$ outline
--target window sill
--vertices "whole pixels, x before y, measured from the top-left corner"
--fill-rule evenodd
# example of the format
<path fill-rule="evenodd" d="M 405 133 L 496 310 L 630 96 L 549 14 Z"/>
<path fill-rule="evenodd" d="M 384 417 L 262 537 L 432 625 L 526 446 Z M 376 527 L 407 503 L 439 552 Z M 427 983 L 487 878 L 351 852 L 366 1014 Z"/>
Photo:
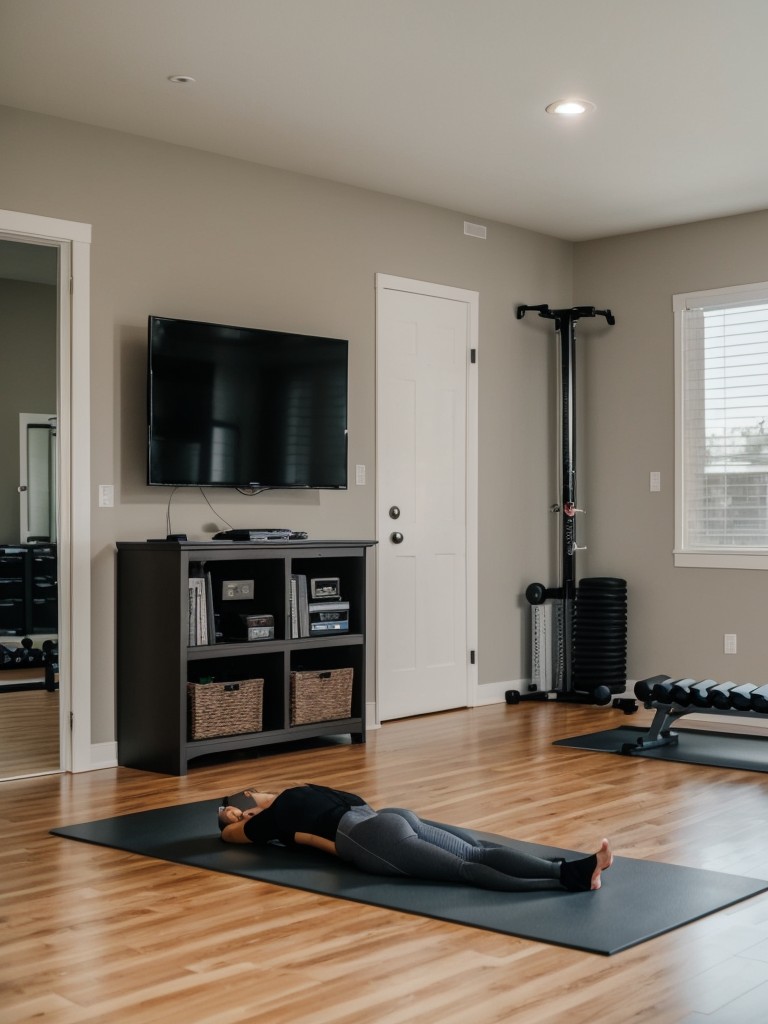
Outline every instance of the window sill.
<path fill-rule="evenodd" d="M 674 567 L 730 569 L 768 570 L 768 552 L 753 553 L 732 551 L 724 552 L 684 552 L 675 550 L 674 555 Z"/>

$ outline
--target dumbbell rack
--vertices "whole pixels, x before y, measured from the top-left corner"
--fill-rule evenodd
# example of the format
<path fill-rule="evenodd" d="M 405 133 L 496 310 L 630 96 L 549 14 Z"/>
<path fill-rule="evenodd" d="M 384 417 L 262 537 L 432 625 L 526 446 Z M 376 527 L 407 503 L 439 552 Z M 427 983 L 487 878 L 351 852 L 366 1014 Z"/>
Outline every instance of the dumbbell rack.
<path fill-rule="evenodd" d="M 756 715 L 761 718 L 768 714 L 768 687 L 739 686 L 728 683 L 719 684 L 714 680 L 705 680 L 698 682 L 691 678 L 676 680 L 662 675 L 638 681 L 635 686 L 635 692 L 647 710 L 655 710 L 654 718 L 647 732 L 633 742 L 622 744 L 621 753 L 631 754 L 659 747 L 678 745 L 679 734 L 673 731 L 672 727 L 676 721 L 688 714 L 700 714 L 739 718 L 752 718 Z M 732 691 L 758 691 L 760 708 L 755 707 L 749 695 L 744 696 L 744 703 L 749 703 L 751 707 L 717 706 L 708 706 L 700 704 L 681 704 L 672 697 L 670 692 L 676 685 L 683 694 L 692 687 L 720 691 L 724 701 Z M 669 699 L 656 699 L 665 694 Z"/>
<path fill-rule="evenodd" d="M 536 312 L 540 317 L 553 320 L 556 333 L 559 337 L 561 418 L 560 440 L 561 484 L 560 503 L 551 509 L 560 514 L 560 586 L 549 589 L 540 584 L 531 584 L 525 594 L 532 605 L 541 604 L 546 599 L 557 601 L 560 607 L 553 623 L 557 635 L 555 647 L 558 652 L 553 689 L 522 694 L 515 690 L 506 691 L 506 703 L 515 704 L 522 700 L 537 700 L 548 699 L 578 703 L 595 703 L 594 694 L 577 691 L 574 686 L 572 669 L 573 613 L 576 594 L 576 552 L 584 549 L 577 545 L 575 531 L 575 515 L 584 511 L 576 505 L 576 475 L 575 354 L 576 322 L 583 317 L 604 316 L 609 326 L 616 323 L 610 309 L 601 310 L 588 306 L 555 309 L 542 305 L 518 305 L 516 312 L 517 319 L 522 319 L 528 311 Z"/>

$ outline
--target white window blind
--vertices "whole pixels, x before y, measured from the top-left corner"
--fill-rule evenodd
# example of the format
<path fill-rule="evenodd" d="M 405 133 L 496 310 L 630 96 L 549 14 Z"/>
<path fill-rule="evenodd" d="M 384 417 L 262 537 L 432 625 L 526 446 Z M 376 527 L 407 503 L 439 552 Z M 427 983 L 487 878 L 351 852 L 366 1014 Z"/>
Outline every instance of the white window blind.
<path fill-rule="evenodd" d="M 676 564 L 763 567 L 748 558 L 755 555 L 768 566 L 768 284 L 675 296 L 677 391 L 677 509 Z M 684 555 L 735 555 L 737 559 L 685 560 Z"/>

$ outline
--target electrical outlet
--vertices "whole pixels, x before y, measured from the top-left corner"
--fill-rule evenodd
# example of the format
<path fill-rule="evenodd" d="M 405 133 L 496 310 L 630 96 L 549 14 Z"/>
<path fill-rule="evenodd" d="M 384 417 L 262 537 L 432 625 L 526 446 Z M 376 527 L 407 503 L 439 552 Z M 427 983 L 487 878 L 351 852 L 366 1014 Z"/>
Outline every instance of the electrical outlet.
<path fill-rule="evenodd" d="M 724 654 L 737 654 L 737 634 L 724 634 Z"/>
<path fill-rule="evenodd" d="M 222 601 L 252 599 L 254 591 L 254 580 L 240 580 L 238 581 L 222 581 Z"/>
<path fill-rule="evenodd" d="M 650 474 L 649 488 L 651 492 L 660 492 L 661 488 L 661 473 L 657 471 L 652 471 Z"/>

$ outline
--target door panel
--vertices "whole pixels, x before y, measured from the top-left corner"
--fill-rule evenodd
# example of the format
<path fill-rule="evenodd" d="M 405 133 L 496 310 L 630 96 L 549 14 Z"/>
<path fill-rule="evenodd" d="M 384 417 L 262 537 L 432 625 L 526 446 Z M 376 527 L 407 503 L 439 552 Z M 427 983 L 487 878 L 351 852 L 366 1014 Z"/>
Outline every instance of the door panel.
<path fill-rule="evenodd" d="M 378 293 L 377 368 L 377 518 L 379 545 L 378 693 L 381 720 L 466 706 L 468 702 L 467 557 L 467 416 L 472 317 L 467 300 L 427 292 L 417 281 L 390 287 L 380 283 Z M 392 505 L 401 511 L 396 520 L 389 515 Z M 393 535 L 403 536 L 396 544 Z"/>

